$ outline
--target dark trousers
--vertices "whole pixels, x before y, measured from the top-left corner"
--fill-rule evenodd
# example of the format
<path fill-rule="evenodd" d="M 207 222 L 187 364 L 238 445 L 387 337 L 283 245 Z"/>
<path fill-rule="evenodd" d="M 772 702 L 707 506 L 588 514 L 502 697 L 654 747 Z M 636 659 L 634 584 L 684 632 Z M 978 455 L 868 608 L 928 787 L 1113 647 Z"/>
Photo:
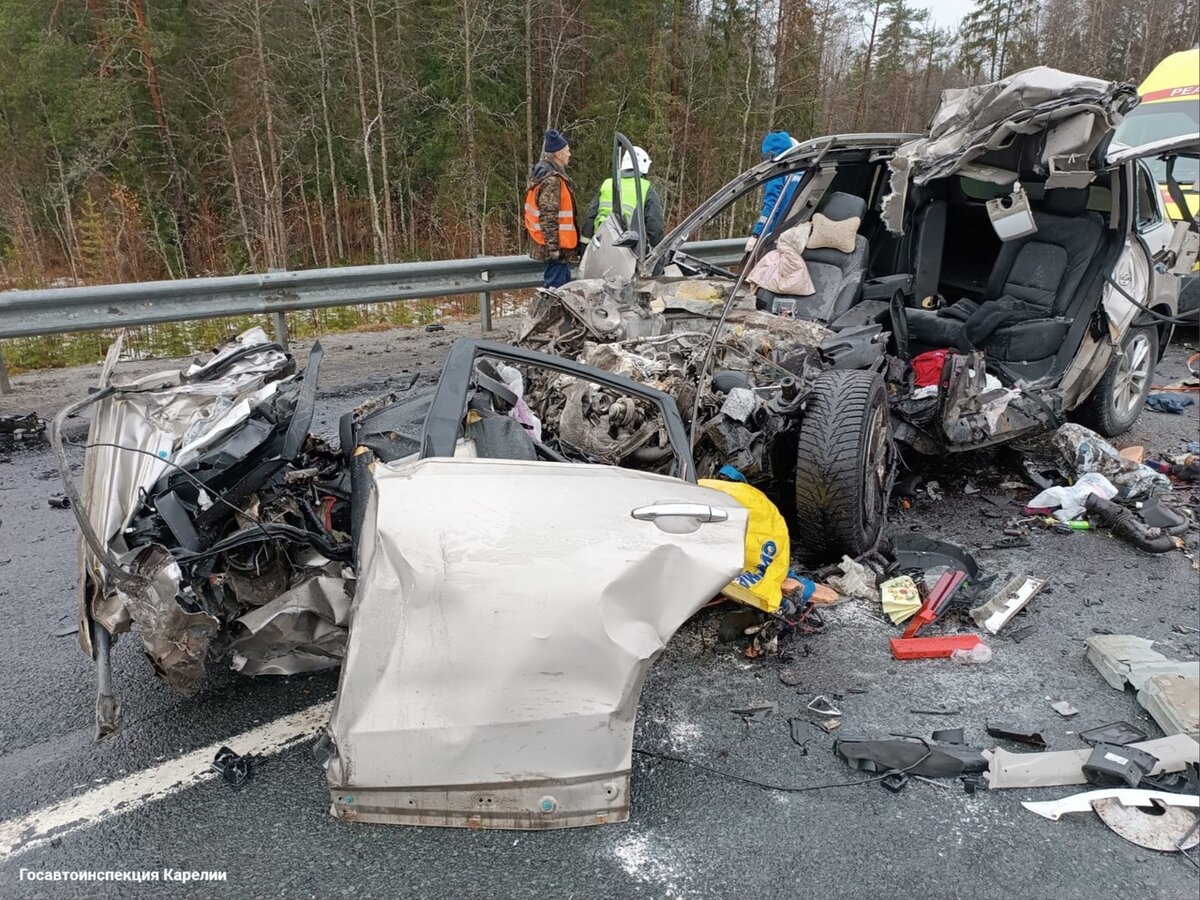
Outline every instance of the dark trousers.
<path fill-rule="evenodd" d="M 565 262 L 558 260 L 550 260 L 545 262 L 543 281 L 543 287 L 559 287 L 571 281 L 572 277 L 569 265 Z"/>

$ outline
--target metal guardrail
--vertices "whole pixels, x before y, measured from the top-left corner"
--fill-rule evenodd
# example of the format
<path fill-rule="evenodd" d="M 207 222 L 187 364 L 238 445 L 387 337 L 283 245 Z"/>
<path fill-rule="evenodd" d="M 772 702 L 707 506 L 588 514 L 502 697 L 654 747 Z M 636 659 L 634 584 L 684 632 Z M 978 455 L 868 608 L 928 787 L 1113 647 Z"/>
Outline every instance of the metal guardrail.
<path fill-rule="evenodd" d="M 27 337 L 252 314 L 273 314 L 277 340 L 287 343 L 286 312 L 479 293 L 483 331 L 491 330 L 491 293 L 536 287 L 541 285 L 543 264 L 523 255 L 467 259 L 275 272 L 259 274 L 25 291 L 0 292 L 0 338 Z M 683 246 L 686 253 L 715 264 L 735 264 L 743 255 L 744 239 L 693 242 Z M 11 393 L 0 354 L 0 391 Z"/>

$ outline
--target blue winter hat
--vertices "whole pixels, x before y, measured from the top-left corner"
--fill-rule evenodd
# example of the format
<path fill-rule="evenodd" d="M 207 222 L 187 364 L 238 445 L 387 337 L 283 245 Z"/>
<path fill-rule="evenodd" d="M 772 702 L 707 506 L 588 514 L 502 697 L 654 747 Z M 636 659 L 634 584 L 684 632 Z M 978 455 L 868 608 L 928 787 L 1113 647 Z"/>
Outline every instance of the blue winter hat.
<path fill-rule="evenodd" d="M 568 141 L 561 133 L 554 129 L 546 130 L 544 139 L 543 150 L 547 153 L 554 153 L 568 146 Z"/>
<path fill-rule="evenodd" d="M 793 143 L 791 136 L 785 131 L 771 131 L 764 137 L 761 148 L 764 159 L 772 159 L 791 147 Z"/>

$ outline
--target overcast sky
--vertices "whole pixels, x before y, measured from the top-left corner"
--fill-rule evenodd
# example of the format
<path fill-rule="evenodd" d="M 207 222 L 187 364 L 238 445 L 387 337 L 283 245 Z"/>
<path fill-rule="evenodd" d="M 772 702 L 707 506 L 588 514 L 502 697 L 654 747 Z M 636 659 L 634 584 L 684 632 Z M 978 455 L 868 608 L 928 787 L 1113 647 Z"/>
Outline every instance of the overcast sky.
<path fill-rule="evenodd" d="M 973 7 L 971 0 L 915 0 L 913 5 L 917 7 L 925 6 L 929 9 L 933 20 L 939 25 L 943 27 L 957 26 L 962 17 Z"/>

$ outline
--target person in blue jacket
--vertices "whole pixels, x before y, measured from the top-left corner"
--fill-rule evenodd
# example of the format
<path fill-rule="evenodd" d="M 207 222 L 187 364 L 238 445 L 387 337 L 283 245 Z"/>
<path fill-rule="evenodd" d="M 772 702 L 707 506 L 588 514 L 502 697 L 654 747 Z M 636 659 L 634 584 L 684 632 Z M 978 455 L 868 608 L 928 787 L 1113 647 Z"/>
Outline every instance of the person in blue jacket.
<path fill-rule="evenodd" d="M 798 173 L 787 176 L 779 176 L 770 180 L 765 183 L 760 217 L 753 226 L 752 235 L 746 243 L 746 252 L 751 253 L 759 238 L 764 232 L 770 233 L 786 213 L 791 204 L 800 180 Z M 781 130 L 768 133 L 764 138 L 762 144 L 762 157 L 764 161 L 774 158 L 784 151 L 799 143 L 786 132 Z"/>

